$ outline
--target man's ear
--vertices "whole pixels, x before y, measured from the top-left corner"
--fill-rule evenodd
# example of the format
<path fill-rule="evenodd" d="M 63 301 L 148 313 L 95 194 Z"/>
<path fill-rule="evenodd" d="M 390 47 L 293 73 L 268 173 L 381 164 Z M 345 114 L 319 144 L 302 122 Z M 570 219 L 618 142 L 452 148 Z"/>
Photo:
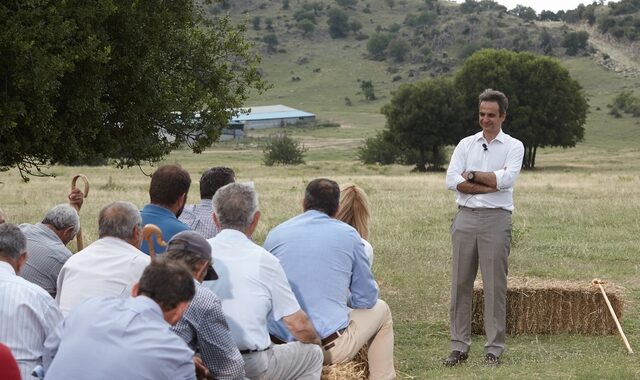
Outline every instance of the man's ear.
<path fill-rule="evenodd" d="M 194 277 L 197 281 L 201 283 L 203 280 L 208 268 L 210 262 L 208 260 L 204 260 L 197 269 L 195 273 L 194 272 Z"/>
<path fill-rule="evenodd" d="M 26 262 L 28 257 L 28 253 L 26 251 L 22 253 L 21 253 L 16 262 L 16 267 L 14 268 L 17 275 L 18 274 L 19 274 Z"/>
<path fill-rule="evenodd" d="M 138 282 L 134 284 L 131 291 L 131 295 L 134 297 L 137 297 L 139 294 L 139 282 Z"/>
<path fill-rule="evenodd" d="M 261 214 L 259 210 L 255 212 L 255 213 L 251 223 L 248 228 L 246 234 L 248 237 L 252 236 L 253 233 L 257 227 Z"/>
<path fill-rule="evenodd" d="M 216 214 L 214 213 L 212 213 L 212 217 L 215 224 L 218 229 L 222 228 L 221 227 L 221 226 L 220 222 Z"/>

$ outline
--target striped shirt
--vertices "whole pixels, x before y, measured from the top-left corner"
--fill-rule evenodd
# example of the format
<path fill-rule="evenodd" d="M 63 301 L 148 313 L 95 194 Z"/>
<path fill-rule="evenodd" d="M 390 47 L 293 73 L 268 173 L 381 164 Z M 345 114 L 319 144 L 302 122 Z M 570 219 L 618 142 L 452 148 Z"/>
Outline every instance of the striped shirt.
<path fill-rule="evenodd" d="M 198 232 L 208 239 L 215 237 L 219 230 L 215 224 L 212 217 L 213 211 L 211 199 L 202 199 L 199 205 L 194 204 L 185 206 L 182 213 L 178 219 L 190 227 L 190 229 Z"/>
<path fill-rule="evenodd" d="M 27 240 L 27 246 L 28 258 L 26 264 L 20 271 L 20 276 L 29 281 L 43 288 L 55 299 L 57 289 L 56 284 L 58 276 L 62 267 L 72 254 L 66 247 L 57 235 L 48 226 L 41 223 L 32 225 L 28 224 L 23 224 L 19 226 Z"/>
<path fill-rule="evenodd" d="M 48 293 L 38 286 L 29 282 L 15 274 L 14 268 L 8 262 L 0 261 L 0 340 L 11 349 L 17 361 L 23 379 L 30 379 L 33 368 L 42 364 L 42 356 L 44 341 L 62 319 L 62 315 L 53 300 Z"/>
<path fill-rule="evenodd" d="M 244 379 L 244 361 L 232 337 L 223 312 L 221 302 L 213 292 L 196 281 L 196 294 L 182 318 L 172 329 L 178 335 L 187 343 L 189 347 L 200 354 L 204 364 L 209 370 L 215 379 L 222 380 Z"/>

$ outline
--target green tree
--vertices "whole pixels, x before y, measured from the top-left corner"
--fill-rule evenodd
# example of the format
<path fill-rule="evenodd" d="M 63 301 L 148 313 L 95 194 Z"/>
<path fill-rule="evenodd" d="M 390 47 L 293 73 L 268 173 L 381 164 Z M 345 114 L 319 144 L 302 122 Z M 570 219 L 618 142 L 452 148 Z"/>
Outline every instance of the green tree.
<path fill-rule="evenodd" d="M 308 149 L 304 147 L 304 145 L 290 137 L 285 133 L 279 133 L 270 136 L 263 149 L 263 161 L 266 166 L 273 166 L 274 164 L 289 165 L 295 165 L 304 164 L 304 155 Z"/>
<path fill-rule="evenodd" d="M 328 18 L 327 23 L 329 27 L 329 32 L 331 37 L 335 39 L 338 38 L 345 38 L 350 29 L 348 21 L 348 16 L 343 10 L 332 8 L 328 13 Z"/>
<path fill-rule="evenodd" d="M 374 88 L 374 86 L 371 80 L 363 80 L 360 85 L 360 87 L 365 98 L 368 101 L 377 99 L 376 98 Z"/>
<path fill-rule="evenodd" d="M 408 42 L 401 38 L 397 37 L 389 42 L 387 49 L 387 55 L 397 62 L 402 62 L 405 60 L 406 56 L 410 51 L 410 46 Z"/>
<path fill-rule="evenodd" d="M 526 21 L 532 21 L 536 20 L 537 16 L 535 11 L 533 8 L 521 5 L 516 5 L 516 7 L 508 12 Z"/>
<path fill-rule="evenodd" d="M 252 19 L 252 23 L 254 31 L 255 30 L 259 30 L 262 28 L 260 27 L 261 21 L 261 16 L 254 16 Z"/>
<path fill-rule="evenodd" d="M 315 28 L 315 24 L 310 20 L 306 18 L 301 20 L 297 23 L 297 27 L 302 30 L 304 35 L 308 35 L 314 32 Z"/>
<path fill-rule="evenodd" d="M 389 131 L 401 145 L 415 150 L 417 153 L 414 158 L 415 170 L 419 171 L 432 170 L 441 170 L 444 163 L 444 147 L 458 142 L 462 130 L 461 125 L 462 105 L 459 95 L 452 81 L 448 79 L 437 79 L 402 85 L 394 92 L 390 103 L 385 105 L 381 111 L 386 117 L 386 127 Z"/>
<path fill-rule="evenodd" d="M 225 15 L 210 21 L 204 18 L 200 7 L 192 1 L 156 2 L 132 2 L 124 0 L 88 1 L 72 0 L 60 2 L 42 0 L 38 2 L 17 2 L 0 4 L 0 26 L 5 31 L 0 38 L 0 60 L 2 67 L 0 137 L 3 142 L 0 157 L 0 170 L 17 166 L 23 175 L 37 174 L 41 166 L 58 162 L 86 162 L 97 156 L 113 158 L 119 167 L 157 161 L 182 144 L 186 144 L 198 153 L 218 138 L 221 129 L 244 103 L 252 89 L 263 90 L 266 86 L 256 68 L 259 58 L 244 38 L 244 27 L 234 25 Z"/>
<path fill-rule="evenodd" d="M 267 44 L 267 50 L 270 52 L 275 52 L 277 46 L 279 42 L 276 35 L 272 33 L 264 36 L 263 35 L 263 39 L 262 39 L 265 44 Z"/>
<path fill-rule="evenodd" d="M 580 50 L 584 50 L 587 46 L 587 42 L 589 37 L 588 32 L 584 31 L 577 32 L 571 32 L 564 34 L 562 42 L 562 46 L 566 48 L 566 53 L 571 56 L 576 55 Z"/>
<path fill-rule="evenodd" d="M 375 60 L 384 60 L 386 55 L 385 52 L 392 38 L 389 35 L 381 33 L 376 33 L 367 41 L 367 50 L 370 56 Z"/>
<path fill-rule="evenodd" d="M 485 88 L 492 88 L 504 92 L 510 100 L 506 120 L 503 126 L 505 132 L 522 141 L 525 147 L 524 168 L 534 168 L 537 149 L 541 147 L 572 147 L 583 138 L 588 105 L 584 94 L 578 82 L 571 78 L 568 71 L 557 61 L 551 58 L 527 53 L 517 53 L 505 50 L 486 49 L 477 52 L 466 60 L 462 68 L 455 77 L 455 83 L 464 99 L 465 112 L 463 117 L 466 134 L 478 131 L 477 105 L 477 97 Z"/>

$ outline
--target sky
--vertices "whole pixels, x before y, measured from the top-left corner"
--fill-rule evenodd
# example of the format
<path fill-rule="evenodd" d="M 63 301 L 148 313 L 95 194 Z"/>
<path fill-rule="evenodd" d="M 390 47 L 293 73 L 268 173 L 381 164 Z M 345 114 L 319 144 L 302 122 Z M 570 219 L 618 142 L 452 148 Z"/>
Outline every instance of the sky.
<path fill-rule="evenodd" d="M 574 9 L 581 3 L 585 5 L 591 4 L 594 0 L 493 0 L 498 3 L 507 7 L 508 10 L 515 8 L 516 5 L 521 5 L 533 8 L 538 14 L 543 10 L 549 10 L 555 12 L 562 10 L 569 10 Z M 456 0 L 456 2 L 460 3 L 464 2 L 464 0 Z M 608 1 L 604 2 L 608 4 Z"/>

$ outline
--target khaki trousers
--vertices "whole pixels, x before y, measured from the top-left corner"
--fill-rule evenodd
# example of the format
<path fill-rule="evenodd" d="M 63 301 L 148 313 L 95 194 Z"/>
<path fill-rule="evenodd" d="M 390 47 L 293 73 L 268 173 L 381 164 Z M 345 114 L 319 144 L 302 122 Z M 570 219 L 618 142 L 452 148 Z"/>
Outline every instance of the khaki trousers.
<path fill-rule="evenodd" d="M 452 350 L 468 352 L 471 344 L 471 329 L 473 285 L 479 264 L 482 276 L 484 293 L 484 326 L 486 334 L 485 354 L 491 353 L 499 357 L 504 352 L 506 329 L 506 304 L 508 257 L 510 250 L 512 225 L 511 212 L 501 209 L 474 209 L 462 207 L 456 215 L 451 226 L 453 253 L 453 262 L 450 316 Z"/>
<path fill-rule="evenodd" d="M 350 323 L 346 330 L 338 338 L 328 345 L 329 349 L 324 349 L 324 364 L 344 363 L 354 358 L 363 346 L 368 343 L 368 361 L 371 380 L 388 380 L 395 379 L 396 375 L 394 367 L 394 342 L 393 323 L 390 309 L 384 301 L 378 300 L 372 309 L 353 309 L 349 315 Z"/>

